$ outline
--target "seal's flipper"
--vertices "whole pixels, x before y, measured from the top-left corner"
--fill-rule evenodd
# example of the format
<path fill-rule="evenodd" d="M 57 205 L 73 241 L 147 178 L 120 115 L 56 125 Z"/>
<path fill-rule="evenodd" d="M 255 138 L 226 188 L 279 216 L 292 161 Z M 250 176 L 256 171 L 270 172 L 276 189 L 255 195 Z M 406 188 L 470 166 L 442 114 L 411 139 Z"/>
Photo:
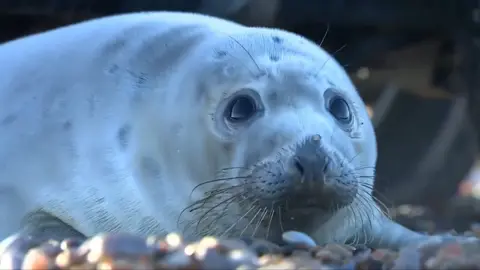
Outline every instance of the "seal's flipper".
<path fill-rule="evenodd" d="M 418 242 L 422 242 L 428 240 L 430 236 L 428 235 L 415 232 L 385 217 L 384 217 L 382 222 L 380 222 L 370 230 L 370 240 L 367 245 L 373 248 L 380 248 L 399 249 L 410 244 Z"/>
<path fill-rule="evenodd" d="M 37 241 L 43 242 L 45 241 L 52 240 L 61 241 L 66 238 L 76 238 L 85 239 L 86 237 L 75 229 L 58 218 L 47 213 L 42 211 L 36 211 L 38 212 L 31 213 L 24 218 L 22 222 L 22 229 L 20 232 L 20 234 L 31 237 Z"/>

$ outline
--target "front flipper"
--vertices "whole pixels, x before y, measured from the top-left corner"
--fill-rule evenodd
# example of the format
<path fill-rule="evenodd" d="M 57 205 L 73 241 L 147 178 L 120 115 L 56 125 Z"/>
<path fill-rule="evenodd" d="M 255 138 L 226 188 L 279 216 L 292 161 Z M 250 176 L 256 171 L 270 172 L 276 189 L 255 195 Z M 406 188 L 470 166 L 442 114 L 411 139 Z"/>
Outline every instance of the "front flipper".
<path fill-rule="evenodd" d="M 413 231 L 385 217 L 381 217 L 381 222 L 377 222 L 376 225 L 371 227 L 367 229 L 367 236 L 369 233 L 369 238 L 367 242 L 369 247 L 376 248 L 396 249 L 397 250 L 401 248 L 410 244 L 415 243 L 426 241 L 431 237 L 425 234 L 421 234 Z"/>
<path fill-rule="evenodd" d="M 0 269 L 21 269 L 23 261 L 27 253 L 30 249 L 48 241 L 52 240 L 60 242 L 67 238 L 85 239 L 85 236 L 70 226 L 59 219 L 45 212 L 35 212 L 25 217 L 22 223 L 22 227 L 16 234 L 12 235 L 5 239 L 0 239 Z M 60 247 L 52 246 L 58 249 Z"/>
<path fill-rule="evenodd" d="M 61 241 L 66 238 L 78 238 L 85 239 L 85 236 L 58 218 L 52 215 L 42 211 L 36 211 L 38 212 L 31 213 L 24 218 L 22 222 L 22 228 L 19 233 L 23 235 L 28 236 L 38 241 L 43 242 L 51 240 Z"/>
<path fill-rule="evenodd" d="M 386 248 L 399 250 L 409 245 L 417 245 L 421 243 L 429 244 L 432 243 L 437 243 L 449 241 L 455 241 L 459 242 L 468 241 L 480 241 L 475 237 L 460 236 L 449 234 L 436 234 L 432 235 L 422 234 L 413 231 L 385 217 L 379 225 L 371 229 L 371 241 L 369 241 L 369 247 L 376 248 Z"/>
<path fill-rule="evenodd" d="M 387 249 L 399 249 L 410 244 L 429 240 L 432 236 L 422 234 L 412 231 L 389 219 L 385 218 L 382 222 L 379 222 L 377 226 L 366 226 L 357 232 L 347 243 L 355 247 L 359 246 L 380 249 L 378 248 Z M 299 244 L 311 247 L 316 245 L 315 241 L 308 235 L 304 233 L 296 231 L 287 231 L 282 236 L 283 241 L 288 244 Z"/>

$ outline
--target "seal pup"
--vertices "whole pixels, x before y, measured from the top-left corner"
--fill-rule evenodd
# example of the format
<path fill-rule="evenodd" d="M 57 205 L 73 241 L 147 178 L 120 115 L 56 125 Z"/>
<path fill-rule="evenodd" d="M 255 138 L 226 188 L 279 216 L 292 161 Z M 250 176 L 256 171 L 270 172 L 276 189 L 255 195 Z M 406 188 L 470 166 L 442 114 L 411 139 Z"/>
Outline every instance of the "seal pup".
<path fill-rule="evenodd" d="M 214 17 L 178 12 L 150 12 L 118 15 L 88 21 L 25 37 L 0 45 L 0 212 L 5 219 L 0 225 L 0 236 L 4 237 L 17 231 L 39 238 L 63 238 L 67 236 L 91 236 L 100 232 L 130 232 L 140 234 L 162 234 L 182 228 L 187 239 L 208 234 L 222 236 L 251 236 L 277 240 L 283 231 L 294 230 L 309 233 L 317 243 L 353 241 L 378 246 L 396 247 L 424 237 L 389 220 L 376 205 L 371 195 L 377 152 L 374 132 L 363 103 L 343 68 L 319 46 L 298 35 L 277 29 L 248 27 Z"/>

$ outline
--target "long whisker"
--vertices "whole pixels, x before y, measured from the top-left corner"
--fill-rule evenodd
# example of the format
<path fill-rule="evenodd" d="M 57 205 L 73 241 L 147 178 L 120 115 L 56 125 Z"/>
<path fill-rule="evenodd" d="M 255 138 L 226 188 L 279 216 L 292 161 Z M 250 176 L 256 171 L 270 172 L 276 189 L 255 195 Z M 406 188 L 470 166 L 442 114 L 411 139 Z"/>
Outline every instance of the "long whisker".
<path fill-rule="evenodd" d="M 213 196 L 218 194 L 225 193 L 228 191 L 240 188 L 241 187 L 245 186 L 245 184 L 243 182 L 242 184 L 229 186 L 229 187 L 214 189 L 210 191 L 206 192 L 205 193 L 206 196 Z"/>
<path fill-rule="evenodd" d="M 262 210 L 262 208 L 259 208 L 257 212 L 255 214 L 250 220 L 249 222 L 245 227 L 240 234 L 241 237 L 243 234 L 250 226 L 255 219 Z"/>
<path fill-rule="evenodd" d="M 248 167 L 238 166 L 240 167 L 227 167 L 220 170 L 221 171 L 225 171 L 237 169 L 241 169 L 248 170 Z"/>
<path fill-rule="evenodd" d="M 392 204 L 391 203 L 387 197 L 380 192 L 374 188 L 373 184 L 369 184 L 360 182 L 360 185 L 368 190 L 372 191 L 376 194 L 372 194 L 373 199 L 374 197 L 375 202 L 379 204 L 388 211 L 389 207 L 384 203 L 385 200 L 388 204 Z M 377 198 L 380 197 L 381 197 L 381 199 Z"/>
<path fill-rule="evenodd" d="M 323 43 L 325 40 L 329 32 L 330 28 L 330 24 L 328 22 L 327 27 L 327 28 L 324 34 L 320 43 L 319 44 L 320 48 L 323 44 Z"/>
<path fill-rule="evenodd" d="M 284 233 L 283 222 L 281 212 L 282 214 L 281 208 L 282 207 L 278 206 L 278 215 L 280 228 L 282 233 Z"/>
<path fill-rule="evenodd" d="M 256 208 L 256 206 L 255 205 L 258 200 L 256 200 L 250 205 L 252 205 L 249 209 L 248 211 L 247 211 L 241 216 L 228 228 L 220 235 L 223 236 L 227 233 L 237 225 L 239 221 L 246 217 L 252 210 Z"/>
<path fill-rule="evenodd" d="M 235 177 L 228 177 L 215 179 L 203 182 L 195 186 L 192 190 L 190 194 L 191 195 L 195 190 L 201 186 L 205 185 L 206 184 L 218 182 L 223 181 L 235 180 L 240 179 L 245 179 L 249 177 L 247 176 L 237 176 Z"/>
<path fill-rule="evenodd" d="M 328 62 L 329 61 L 333 58 L 334 55 L 344 49 L 347 45 L 348 44 L 344 44 L 343 46 L 338 49 L 334 52 L 333 52 L 331 57 L 328 57 L 328 58 L 324 63 L 320 69 L 321 70 L 323 69 Z"/>
<path fill-rule="evenodd" d="M 177 227 L 179 226 L 182 215 L 187 211 L 191 212 L 195 211 L 195 210 L 203 207 L 210 198 L 211 197 L 207 197 L 200 200 L 194 202 L 183 209 L 180 213 L 177 219 Z M 202 205 L 198 206 L 197 205 L 201 204 Z M 195 207 L 196 205 L 198 207 Z"/>
<path fill-rule="evenodd" d="M 359 152 L 351 158 L 348 162 L 350 163 L 362 153 L 360 152 Z"/>
<path fill-rule="evenodd" d="M 362 167 L 358 167 L 354 168 L 355 171 L 359 170 L 368 169 L 375 169 L 375 167 L 373 166 L 364 166 Z M 353 162 L 353 159 L 352 160 Z"/>
<path fill-rule="evenodd" d="M 245 51 L 256 67 L 261 74 L 262 72 L 262 70 L 258 64 L 255 60 L 252 54 L 248 51 L 244 45 L 243 45 L 236 39 L 232 36 L 226 33 L 223 33 L 231 39 Z"/>
<path fill-rule="evenodd" d="M 265 207 L 260 218 L 257 223 L 255 228 L 252 234 L 252 238 L 253 237 L 255 236 L 257 231 L 260 226 L 260 225 L 263 221 L 265 217 L 268 212 L 268 208 L 266 207 Z"/>
<path fill-rule="evenodd" d="M 210 223 L 205 226 L 205 228 L 210 228 L 210 227 L 213 223 L 218 221 L 219 220 L 227 214 L 227 211 L 228 207 L 236 200 L 231 200 L 223 207 L 221 213 L 216 216 Z M 252 197 L 245 197 L 245 198 L 239 201 L 238 204 L 240 205 L 244 202 L 251 198 Z M 212 234 L 210 232 L 213 230 L 210 230 L 208 234 Z"/>
<path fill-rule="evenodd" d="M 198 220 L 197 224 L 195 228 L 195 231 L 198 232 L 198 229 L 199 225 L 205 216 L 206 216 L 212 211 L 216 208 L 224 203 L 228 202 L 230 200 L 235 200 L 238 195 L 236 195 L 236 194 L 232 196 L 227 198 L 227 199 L 221 201 L 212 207 L 204 213 L 203 214 Z"/>
<path fill-rule="evenodd" d="M 269 220 L 267 229 L 266 238 L 267 239 L 268 239 L 270 231 L 271 225 L 275 212 L 275 210 L 273 208 L 273 204 L 272 204 L 270 217 Z"/>

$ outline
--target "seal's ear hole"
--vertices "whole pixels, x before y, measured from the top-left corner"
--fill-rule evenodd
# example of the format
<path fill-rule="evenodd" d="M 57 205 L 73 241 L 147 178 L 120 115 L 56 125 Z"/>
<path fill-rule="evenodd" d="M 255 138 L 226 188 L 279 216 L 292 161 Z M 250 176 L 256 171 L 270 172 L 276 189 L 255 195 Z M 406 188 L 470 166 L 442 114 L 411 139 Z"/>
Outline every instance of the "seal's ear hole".
<path fill-rule="evenodd" d="M 226 119 L 230 122 L 235 123 L 239 123 L 244 122 L 248 120 L 256 114 L 257 110 L 257 106 L 255 100 L 251 97 L 247 95 L 241 95 L 232 99 L 227 107 L 224 115 Z"/>

